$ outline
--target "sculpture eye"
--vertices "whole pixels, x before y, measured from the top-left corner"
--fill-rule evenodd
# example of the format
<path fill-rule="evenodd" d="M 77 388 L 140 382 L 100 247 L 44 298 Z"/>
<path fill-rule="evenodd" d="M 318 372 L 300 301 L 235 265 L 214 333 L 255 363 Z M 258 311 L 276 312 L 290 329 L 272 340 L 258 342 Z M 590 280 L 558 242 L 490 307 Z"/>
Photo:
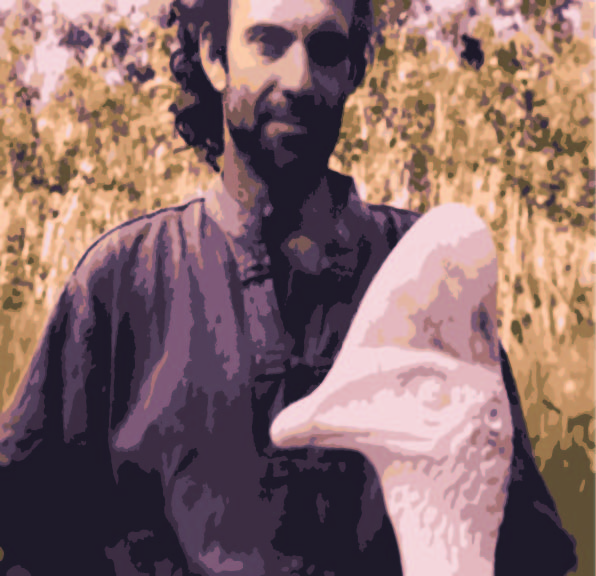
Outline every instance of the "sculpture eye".
<path fill-rule="evenodd" d="M 340 33 L 336 32 L 317 32 L 310 37 L 307 41 L 307 48 L 310 59 L 317 65 L 324 67 L 332 67 L 336 66 L 342 62 L 348 57 L 349 49 L 349 41 L 347 37 Z"/>

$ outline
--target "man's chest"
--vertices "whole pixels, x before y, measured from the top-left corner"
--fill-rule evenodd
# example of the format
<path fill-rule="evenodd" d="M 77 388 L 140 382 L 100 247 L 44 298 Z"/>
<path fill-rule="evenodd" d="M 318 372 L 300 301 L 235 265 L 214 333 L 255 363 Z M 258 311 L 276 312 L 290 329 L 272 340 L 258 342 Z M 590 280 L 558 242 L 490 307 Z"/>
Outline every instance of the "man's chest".
<path fill-rule="evenodd" d="M 289 285 L 295 307 L 280 310 L 273 274 L 243 283 L 235 275 L 234 264 L 221 249 L 204 254 L 196 269 L 181 268 L 175 283 L 170 279 L 160 288 L 163 295 L 142 313 L 129 318 L 128 337 L 120 339 L 120 346 L 134 354 L 135 376 L 125 417 L 114 431 L 111 446 L 115 472 L 133 464 L 148 474 L 160 474 L 167 518 L 175 530 L 189 564 L 200 570 L 220 571 L 237 557 L 251 574 L 258 565 L 282 565 L 325 542 L 328 551 L 337 548 L 337 535 L 347 532 L 341 541 L 357 538 L 361 516 L 360 505 L 363 491 L 373 492 L 376 505 L 370 508 L 374 520 L 361 527 L 362 537 L 370 539 L 383 520 L 382 502 L 374 487 L 375 479 L 360 455 L 311 449 L 287 451 L 274 448 L 269 437 L 269 424 L 282 408 L 307 394 L 323 380 L 336 356 L 358 304 L 360 283 L 356 281 L 350 298 L 338 290 L 337 301 L 332 296 L 334 278 L 300 277 Z M 246 530 L 246 523 L 258 518 L 258 528 Z M 288 318 L 294 330 L 287 330 Z"/>

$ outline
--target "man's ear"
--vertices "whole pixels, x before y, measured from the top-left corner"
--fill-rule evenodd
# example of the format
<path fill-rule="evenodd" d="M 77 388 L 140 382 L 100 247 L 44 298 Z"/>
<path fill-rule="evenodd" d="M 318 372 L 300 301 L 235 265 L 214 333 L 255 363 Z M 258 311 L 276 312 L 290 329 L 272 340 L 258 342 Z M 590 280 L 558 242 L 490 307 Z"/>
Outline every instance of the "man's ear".
<path fill-rule="evenodd" d="M 226 61 L 225 48 L 214 45 L 212 32 L 206 24 L 201 30 L 199 38 L 199 45 L 201 61 L 205 73 L 214 89 L 221 94 L 224 90 L 226 85 Z"/>
<path fill-rule="evenodd" d="M 352 65 L 351 76 L 353 87 L 351 93 L 355 92 L 362 83 L 364 79 L 366 73 L 367 67 L 367 63 L 364 59 L 359 62 Z"/>
<path fill-rule="evenodd" d="M 375 56 L 373 47 L 369 44 L 366 48 L 364 54 L 359 54 L 351 60 L 350 75 L 350 80 L 352 81 L 353 87 L 350 93 L 354 93 L 364 80 L 367 70 L 373 65 Z"/>

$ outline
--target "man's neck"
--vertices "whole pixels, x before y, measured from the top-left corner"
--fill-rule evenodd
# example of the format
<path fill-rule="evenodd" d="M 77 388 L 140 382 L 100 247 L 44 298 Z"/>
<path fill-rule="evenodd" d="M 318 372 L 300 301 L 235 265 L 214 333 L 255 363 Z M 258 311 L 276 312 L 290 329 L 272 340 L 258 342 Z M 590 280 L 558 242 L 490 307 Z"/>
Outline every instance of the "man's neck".
<path fill-rule="evenodd" d="M 265 181 L 252 171 L 248 165 L 232 144 L 226 144 L 224 152 L 224 168 L 222 177 L 224 186 L 230 197 L 240 205 L 247 214 L 261 213 L 270 211 L 271 203 L 269 197 L 269 189 Z"/>
<path fill-rule="evenodd" d="M 228 139 L 224 152 L 224 169 L 222 178 L 225 189 L 232 199 L 238 203 L 242 208 L 246 218 L 256 217 L 258 218 L 269 217 L 274 220 L 280 218 L 291 220 L 297 217 L 309 198 L 311 198 L 327 186 L 327 170 L 320 174 L 314 174 L 306 169 L 299 176 L 292 169 L 286 172 L 282 169 L 277 170 L 270 178 L 258 174 L 251 166 L 250 159 L 238 151 L 232 141 Z"/>

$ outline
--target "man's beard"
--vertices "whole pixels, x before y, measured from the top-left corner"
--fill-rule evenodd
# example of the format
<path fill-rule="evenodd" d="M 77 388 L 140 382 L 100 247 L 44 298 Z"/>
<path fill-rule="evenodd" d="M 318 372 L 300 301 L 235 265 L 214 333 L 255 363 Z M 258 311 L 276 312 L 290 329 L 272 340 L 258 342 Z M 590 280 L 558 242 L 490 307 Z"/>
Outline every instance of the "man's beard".
<path fill-rule="evenodd" d="M 230 135 L 238 151 L 247 157 L 250 165 L 257 175 L 273 188 L 291 188 L 293 184 L 304 187 L 310 181 L 316 182 L 323 174 L 339 137 L 345 100 L 341 101 L 334 107 L 316 103 L 312 96 L 304 96 L 291 100 L 287 100 L 287 105 L 280 107 L 269 102 L 265 96 L 255 106 L 254 122 L 249 126 L 244 119 L 234 123 L 234 114 L 226 113 L 226 121 Z"/>

